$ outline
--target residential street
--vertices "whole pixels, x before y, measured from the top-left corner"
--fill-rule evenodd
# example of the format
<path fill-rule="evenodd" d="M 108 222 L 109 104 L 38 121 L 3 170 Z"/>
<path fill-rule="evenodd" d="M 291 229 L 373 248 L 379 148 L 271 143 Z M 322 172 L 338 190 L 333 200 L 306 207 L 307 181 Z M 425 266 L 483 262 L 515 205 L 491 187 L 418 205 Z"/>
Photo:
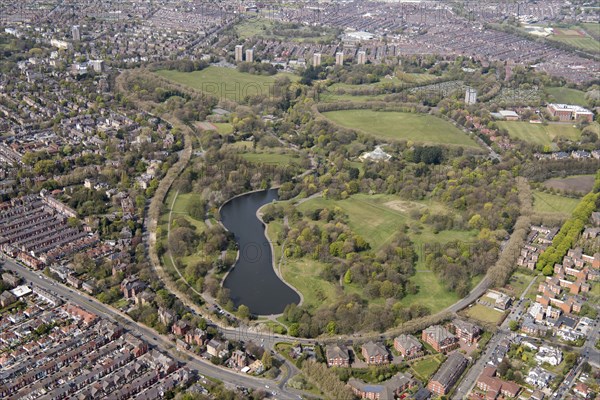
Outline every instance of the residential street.
<path fill-rule="evenodd" d="M 40 272 L 35 272 L 17 264 L 12 260 L 4 258 L 4 269 L 15 272 L 31 284 L 41 287 L 81 307 L 102 317 L 116 321 L 137 336 L 148 342 L 150 346 L 157 348 L 183 363 L 187 363 L 191 369 L 197 370 L 199 374 L 211 376 L 235 386 L 241 386 L 258 389 L 264 389 L 266 385 L 271 387 L 270 392 L 276 384 L 272 381 L 253 377 L 235 372 L 212 364 L 189 352 L 183 352 L 175 348 L 174 344 L 149 328 L 134 321 L 124 314 L 98 301 L 94 298 L 67 287 L 45 276 Z M 270 345 L 275 342 L 275 338 L 268 335 L 244 331 L 242 336 L 249 340 L 253 340 L 260 344 L 262 340 Z M 290 390 L 286 388 L 279 387 L 275 390 L 277 399 L 297 399 L 302 392 Z M 232 338 L 236 335 L 240 338 L 240 332 L 236 333 L 233 329 L 224 333 L 226 337 Z M 289 375 L 281 384 L 282 385 L 293 375 Z"/>

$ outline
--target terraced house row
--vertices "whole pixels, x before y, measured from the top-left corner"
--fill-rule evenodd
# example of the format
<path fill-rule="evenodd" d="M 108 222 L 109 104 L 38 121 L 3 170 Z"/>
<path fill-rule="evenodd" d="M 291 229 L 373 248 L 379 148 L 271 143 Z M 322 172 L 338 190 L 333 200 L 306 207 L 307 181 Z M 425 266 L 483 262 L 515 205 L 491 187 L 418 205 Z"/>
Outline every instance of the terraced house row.
<path fill-rule="evenodd" d="M 19 301 L 25 305 L 25 309 L 14 308 L 1 318 L 0 353 L 0 398 L 13 399 L 34 399 L 55 400 L 69 398 L 89 399 L 96 398 L 126 399 L 135 396 L 139 398 L 157 398 L 177 385 L 190 379 L 192 373 L 186 368 L 182 368 L 176 360 L 155 350 L 150 350 L 146 342 L 130 333 L 124 331 L 122 327 L 70 303 L 59 305 L 49 302 L 44 292 L 23 290 Z"/>
<path fill-rule="evenodd" d="M 40 195 L 31 195 L 15 199 L 0 205 L 0 250 L 34 268 L 39 268 L 45 264 L 89 247 L 99 242 L 98 236 L 78 227 L 74 227 L 69 224 L 69 219 L 76 216 L 75 211 L 46 193 Z"/>

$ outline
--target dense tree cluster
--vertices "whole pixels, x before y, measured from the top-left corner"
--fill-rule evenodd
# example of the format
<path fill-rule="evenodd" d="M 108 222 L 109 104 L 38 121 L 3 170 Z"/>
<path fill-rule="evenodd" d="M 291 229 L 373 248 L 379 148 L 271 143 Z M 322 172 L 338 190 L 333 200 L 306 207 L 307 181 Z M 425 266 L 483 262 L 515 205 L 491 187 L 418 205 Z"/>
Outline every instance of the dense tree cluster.
<path fill-rule="evenodd" d="M 477 275 L 485 274 L 487 270 L 495 261 L 498 255 L 498 247 L 496 241 L 485 238 L 481 238 L 476 241 L 468 243 L 455 241 L 449 242 L 441 246 L 425 246 L 425 260 L 427 267 L 440 276 L 440 280 L 448 290 L 455 291 L 458 295 L 462 297 L 467 295 L 471 289 L 470 283 L 472 278 Z"/>
<path fill-rule="evenodd" d="M 593 211 L 597 209 L 600 205 L 600 198 L 597 188 L 594 191 L 583 197 L 573 212 L 571 217 L 565 222 L 558 233 L 554 238 L 551 245 L 541 254 L 536 265 L 536 269 L 543 272 L 546 276 L 552 275 L 554 270 L 554 265 L 562 262 L 563 257 L 567 254 L 568 250 L 572 248 L 589 219 Z M 600 172 L 596 177 L 596 182 L 600 181 Z"/>

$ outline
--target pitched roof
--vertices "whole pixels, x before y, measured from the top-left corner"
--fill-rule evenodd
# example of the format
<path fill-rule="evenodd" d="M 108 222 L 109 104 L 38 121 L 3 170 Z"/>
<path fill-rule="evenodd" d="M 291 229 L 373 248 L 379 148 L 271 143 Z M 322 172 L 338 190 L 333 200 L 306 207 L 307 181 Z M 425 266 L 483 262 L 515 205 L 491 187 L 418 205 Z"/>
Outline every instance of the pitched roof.
<path fill-rule="evenodd" d="M 347 360 L 351 357 L 349 357 L 349 352 L 346 346 L 344 345 L 327 345 L 326 348 L 326 358 L 329 359 L 341 358 L 342 359 Z"/>
<path fill-rule="evenodd" d="M 440 368 L 433 377 L 431 381 L 436 381 L 444 386 L 448 386 L 452 383 L 455 376 L 458 370 L 463 370 L 467 363 L 467 359 L 461 354 L 456 351 L 448 356 L 448 359 L 444 362 Z"/>
<path fill-rule="evenodd" d="M 367 353 L 368 357 L 382 356 L 386 357 L 388 356 L 388 352 L 386 348 L 381 344 L 370 341 L 362 345 L 362 349 Z"/>
<path fill-rule="evenodd" d="M 403 348 L 405 349 L 409 349 L 413 347 L 423 348 L 422 347 L 422 345 L 414 336 L 410 335 L 402 334 L 394 339 L 395 342 Z"/>
<path fill-rule="evenodd" d="M 438 343 L 443 341 L 448 338 L 455 338 L 455 337 L 452 333 L 442 326 L 438 325 L 434 325 L 429 327 L 424 330 L 427 336 L 431 337 Z"/>

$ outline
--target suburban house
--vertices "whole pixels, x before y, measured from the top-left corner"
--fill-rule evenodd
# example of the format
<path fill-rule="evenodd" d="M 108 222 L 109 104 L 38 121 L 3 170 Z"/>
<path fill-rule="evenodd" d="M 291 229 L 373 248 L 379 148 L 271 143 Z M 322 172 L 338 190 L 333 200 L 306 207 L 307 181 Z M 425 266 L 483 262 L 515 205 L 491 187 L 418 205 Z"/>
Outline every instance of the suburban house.
<path fill-rule="evenodd" d="M 4 272 L 3 274 L 2 272 L 2 278 L 3 282 L 7 284 L 10 288 L 13 288 L 19 285 L 21 281 L 21 278 L 12 274 L 8 272 Z"/>
<path fill-rule="evenodd" d="M 592 391 L 585 383 L 579 382 L 578 382 L 573 389 L 574 393 L 584 398 L 585 399 L 590 398 Z"/>
<path fill-rule="evenodd" d="M 187 322 L 183 320 L 179 320 L 174 324 L 173 325 L 171 329 L 172 333 L 179 336 L 184 336 L 191 328 L 191 326 Z"/>
<path fill-rule="evenodd" d="M 350 367 L 350 357 L 349 352 L 346 346 L 342 345 L 326 345 L 326 352 L 327 364 L 331 367 L 335 366 L 344 367 Z"/>
<path fill-rule="evenodd" d="M 458 338 L 445 328 L 439 325 L 434 325 L 427 328 L 422 332 L 422 340 L 427 343 L 431 345 L 435 350 L 439 352 L 446 353 L 459 347 Z"/>
<path fill-rule="evenodd" d="M 399 336 L 394 339 L 394 348 L 406 359 L 413 359 L 424 355 L 423 347 L 418 339 L 411 335 L 406 335 L 404 334 Z"/>
<path fill-rule="evenodd" d="M 535 360 L 541 363 L 547 363 L 553 366 L 559 365 L 562 361 L 562 354 L 561 350 L 556 348 L 545 346 L 541 346 L 538 350 L 537 354 L 535 356 Z"/>
<path fill-rule="evenodd" d="M 146 285 L 135 276 L 130 277 L 126 278 L 121 282 L 120 287 L 124 297 L 128 299 L 136 297 L 139 294 L 146 288 Z"/>
<path fill-rule="evenodd" d="M 361 350 L 367 364 L 374 364 L 376 365 L 381 364 L 385 364 L 389 363 L 389 354 L 387 350 L 383 344 L 377 343 L 371 341 L 362 345 Z"/>
<path fill-rule="evenodd" d="M 17 297 L 12 294 L 9 290 L 2 292 L 2 294 L 0 294 L 0 306 L 3 308 L 8 306 L 16 302 L 17 301 Z"/>
<path fill-rule="evenodd" d="M 201 346 L 203 345 L 207 338 L 207 335 L 205 331 L 199 328 L 196 328 L 196 329 L 188 331 L 185 335 L 184 341 L 188 344 L 192 345 Z"/>
<path fill-rule="evenodd" d="M 227 355 L 228 351 L 229 344 L 226 340 L 225 342 L 215 339 L 211 339 L 207 344 L 207 353 L 212 356 L 216 357 L 223 358 Z"/>
<path fill-rule="evenodd" d="M 393 400 L 404 391 L 414 386 L 415 382 L 410 374 L 398 373 L 390 379 L 379 384 L 370 384 L 355 378 L 350 378 L 348 384 L 356 395 L 363 399 L 380 400 Z"/>
<path fill-rule="evenodd" d="M 539 367 L 536 366 L 530 370 L 525 380 L 528 383 L 532 385 L 542 389 L 547 387 L 552 379 L 553 379 L 553 375 Z"/>
<path fill-rule="evenodd" d="M 467 359 L 461 354 L 455 351 L 454 353 L 450 354 L 447 359 L 438 370 L 429 382 L 427 386 L 430 391 L 440 396 L 447 394 L 451 388 L 457 381 L 468 365 Z"/>

